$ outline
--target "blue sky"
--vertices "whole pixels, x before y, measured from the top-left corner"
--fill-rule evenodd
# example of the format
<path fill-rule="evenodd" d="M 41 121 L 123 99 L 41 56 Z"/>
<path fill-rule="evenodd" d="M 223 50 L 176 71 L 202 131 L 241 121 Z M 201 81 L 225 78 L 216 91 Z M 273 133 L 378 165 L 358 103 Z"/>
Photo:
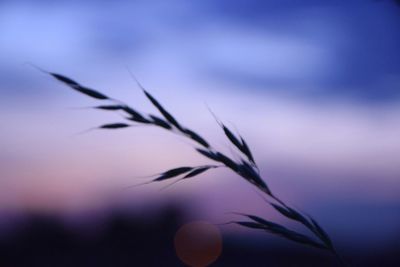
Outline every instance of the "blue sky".
<path fill-rule="evenodd" d="M 391 1 L 296 1 L 117 1 L 112 3 L 91 1 L 83 3 L 76 1 L 67 1 L 50 4 L 46 1 L 3 1 L 1 25 L 2 33 L 1 47 L 4 54 L 3 69 L 9 70 L 8 63 L 32 61 L 39 64 L 79 65 L 86 64 L 90 67 L 90 60 L 119 62 L 121 65 L 150 60 L 151 54 L 166 64 L 179 64 L 195 73 L 218 82 L 231 83 L 256 90 L 270 90 L 277 93 L 290 93 L 311 97 L 342 97 L 373 102 L 390 101 L 399 97 L 398 82 L 400 59 L 400 32 L 396 29 L 400 28 L 399 7 Z M 7 70 L 2 79 L 12 79 L 16 75 L 7 75 Z"/>

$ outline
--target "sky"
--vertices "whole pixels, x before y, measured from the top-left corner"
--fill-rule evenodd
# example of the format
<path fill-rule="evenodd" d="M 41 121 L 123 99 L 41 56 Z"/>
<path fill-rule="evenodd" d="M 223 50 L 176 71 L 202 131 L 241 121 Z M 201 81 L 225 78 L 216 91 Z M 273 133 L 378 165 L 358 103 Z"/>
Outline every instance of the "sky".
<path fill-rule="evenodd" d="M 211 108 L 219 118 L 244 136 L 252 149 L 266 182 L 284 199 L 312 214 L 345 245 L 360 237 L 368 241 L 363 244 L 379 246 L 399 237 L 400 207 L 400 104 L 400 7 L 396 1 L 351 0 L 321 1 L 268 0 L 140 1 L 0 1 L 0 214 L 33 211 L 68 214 L 84 213 L 122 205 L 142 209 L 153 203 L 184 200 L 195 212 L 190 216 L 216 222 L 227 220 L 226 211 L 245 211 L 284 221 L 267 207 L 250 186 L 227 170 L 217 170 L 160 192 L 157 184 L 117 194 L 122 187 L 144 181 L 143 177 L 178 166 L 208 163 L 195 153 L 190 142 L 159 129 L 138 127 L 117 131 L 92 131 L 82 134 L 84 130 L 120 119 L 114 114 L 82 108 L 99 104 L 74 92 L 28 64 L 34 64 L 46 70 L 61 73 L 147 112 L 156 112 L 129 75 L 128 69 L 185 125 L 201 133 L 216 146 L 230 154 L 228 142 L 207 108 Z"/>

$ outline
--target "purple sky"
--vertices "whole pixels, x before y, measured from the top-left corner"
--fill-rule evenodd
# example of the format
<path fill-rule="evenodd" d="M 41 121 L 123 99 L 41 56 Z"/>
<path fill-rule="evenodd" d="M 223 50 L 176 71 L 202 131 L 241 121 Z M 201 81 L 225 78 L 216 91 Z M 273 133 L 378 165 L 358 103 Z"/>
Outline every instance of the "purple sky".
<path fill-rule="evenodd" d="M 127 73 L 127 65 L 160 101 L 187 126 L 197 130 L 218 147 L 230 154 L 228 143 L 207 109 L 207 104 L 228 125 L 238 129 L 248 141 L 262 170 L 265 179 L 275 191 L 290 202 L 313 214 L 328 230 L 346 238 L 363 236 L 371 242 L 389 242 L 391 237 L 399 236 L 400 180 L 400 52 L 400 7 L 389 1 L 315 1 L 253 1 L 183 1 L 88 1 L 83 4 L 79 1 L 3 1 L 0 5 L 0 118 L 2 122 L 0 144 L 0 212 L 35 210 L 71 214 L 126 203 L 138 208 L 154 202 L 183 197 L 196 209 L 196 216 L 215 222 L 227 220 L 226 211 L 246 211 L 279 218 L 255 195 L 251 187 L 227 170 L 217 170 L 159 193 L 157 185 L 133 190 L 116 198 L 110 196 L 125 185 L 145 180 L 141 177 L 181 165 L 200 164 L 208 162 L 196 154 L 187 141 L 157 129 L 139 128 L 117 131 L 95 131 L 81 135 L 75 135 L 86 129 L 117 120 L 114 114 L 73 108 L 91 106 L 97 103 L 78 94 L 24 64 L 29 61 L 48 70 L 62 73 L 115 97 L 126 101 L 143 111 L 155 112 Z"/>

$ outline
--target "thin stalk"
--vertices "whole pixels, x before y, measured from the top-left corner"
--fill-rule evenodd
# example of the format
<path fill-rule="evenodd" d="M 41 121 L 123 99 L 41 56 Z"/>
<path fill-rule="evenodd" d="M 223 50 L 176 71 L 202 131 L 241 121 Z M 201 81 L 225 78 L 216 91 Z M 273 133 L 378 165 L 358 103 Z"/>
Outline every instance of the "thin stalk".
<path fill-rule="evenodd" d="M 289 229 L 284 226 L 254 215 L 243 214 L 241 215 L 252 221 L 242 221 L 232 222 L 242 226 L 253 229 L 262 230 L 282 237 L 295 242 L 321 249 L 326 249 L 332 252 L 338 260 L 344 266 L 349 266 L 343 259 L 335 249 L 329 236 L 314 219 L 292 208 L 274 194 L 270 189 L 266 182 L 261 178 L 259 168 L 254 159 L 253 154 L 243 137 L 233 132 L 216 117 L 214 113 L 210 110 L 217 122 L 222 128 L 225 135 L 232 145 L 239 153 L 239 158 L 232 159 L 213 147 L 200 135 L 194 131 L 185 127 L 175 118 L 148 92 L 144 88 L 132 73 L 131 74 L 137 84 L 143 91 L 145 95 L 148 99 L 159 112 L 162 117 L 155 116 L 151 114 L 142 114 L 121 101 L 110 97 L 90 88 L 81 85 L 75 81 L 62 75 L 46 71 L 35 66 L 39 70 L 52 76 L 72 89 L 85 95 L 101 101 L 111 101 L 114 105 L 102 106 L 101 108 L 106 110 L 117 111 L 123 111 L 130 117 L 123 117 L 130 122 L 134 121 L 139 124 L 157 126 L 164 129 L 185 137 L 197 144 L 195 148 L 198 153 L 220 164 L 217 166 L 211 165 L 192 167 L 181 167 L 172 169 L 160 174 L 158 177 L 146 183 L 158 182 L 176 178 L 182 176 L 175 183 L 184 179 L 191 178 L 211 169 L 222 166 L 226 167 L 241 177 L 247 182 L 253 184 L 259 190 L 276 202 L 274 203 L 267 201 L 276 210 L 285 217 L 301 224 L 311 231 L 314 237 L 310 237 L 298 232 Z M 127 127 L 127 124 L 117 123 L 100 126 L 103 129 L 114 129 Z"/>

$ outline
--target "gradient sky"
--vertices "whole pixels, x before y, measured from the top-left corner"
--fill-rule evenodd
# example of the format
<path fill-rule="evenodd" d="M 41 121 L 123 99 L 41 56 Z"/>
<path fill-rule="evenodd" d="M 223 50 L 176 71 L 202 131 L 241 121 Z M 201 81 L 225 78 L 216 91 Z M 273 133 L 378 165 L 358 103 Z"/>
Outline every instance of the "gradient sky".
<path fill-rule="evenodd" d="M 156 113 L 127 73 L 127 65 L 149 90 L 184 124 L 198 131 L 218 147 L 229 153 L 228 143 L 207 109 L 207 104 L 225 122 L 242 133 L 252 148 L 266 181 L 283 198 L 312 214 L 345 244 L 360 237 L 378 246 L 399 237 L 400 213 L 400 52 L 400 6 L 394 1 L 353 0 L 329 1 L 260 0 L 150 1 L 0 1 L 0 118 L 1 122 L 0 155 L 0 213 L 33 210 L 71 214 L 121 205 L 144 207 L 149 203 L 183 198 L 197 211 L 192 216 L 216 222 L 227 220 L 226 211 L 248 211 L 282 220 L 268 208 L 244 181 L 225 170 L 218 170 L 160 193 L 156 185 L 114 196 L 120 187 L 145 180 L 141 177 L 178 166 L 208 162 L 193 152 L 189 142 L 157 129 L 139 128 L 117 131 L 94 131 L 83 134 L 76 133 L 104 123 L 118 121 L 119 117 L 109 113 L 75 108 L 98 104 L 74 92 L 24 63 L 30 62 L 50 71 L 62 73 L 116 98 L 125 100 L 140 110 Z"/>

